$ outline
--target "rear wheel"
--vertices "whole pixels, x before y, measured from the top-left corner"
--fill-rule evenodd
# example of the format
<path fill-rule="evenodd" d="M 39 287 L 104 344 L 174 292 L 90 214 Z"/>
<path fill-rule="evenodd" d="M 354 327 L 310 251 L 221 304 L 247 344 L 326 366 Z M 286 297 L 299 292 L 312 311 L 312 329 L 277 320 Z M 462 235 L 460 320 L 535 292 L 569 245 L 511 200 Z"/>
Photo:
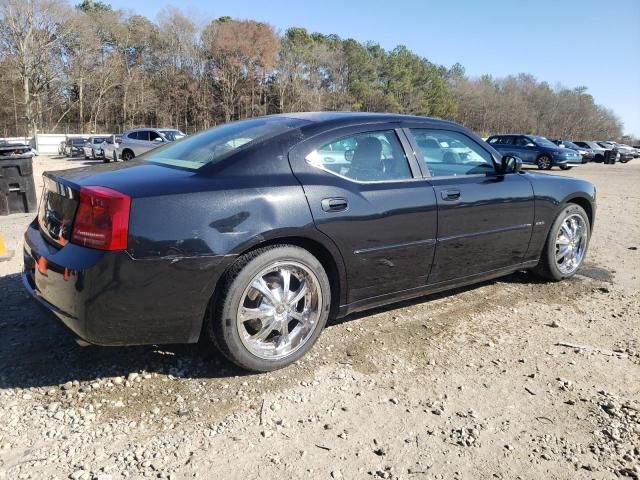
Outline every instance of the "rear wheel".
<path fill-rule="evenodd" d="M 542 155 L 537 159 L 536 163 L 539 169 L 544 169 L 549 170 L 552 168 L 552 164 L 551 159 L 548 155 Z"/>
<path fill-rule="evenodd" d="M 113 162 L 117 162 L 117 155 L 115 151 L 113 153 Z"/>
<path fill-rule="evenodd" d="M 588 248 L 590 237 L 590 225 L 588 217 L 583 208 L 575 204 L 570 204 L 559 213 L 550 230 L 538 265 L 534 268 L 534 272 L 547 279 L 557 281 L 573 276 L 582 264 Z"/>
<path fill-rule="evenodd" d="M 240 257 L 225 275 L 220 291 L 210 309 L 205 328 L 206 334 L 228 359 L 245 369 L 262 372 L 284 367 L 296 361 L 309 351 L 319 336 L 327 321 L 331 302 L 330 285 L 325 271 L 320 262 L 308 251 L 293 245 L 280 245 L 256 250 Z"/>
<path fill-rule="evenodd" d="M 122 157 L 123 161 L 128 161 L 132 160 L 135 156 L 131 150 L 124 150 L 122 154 Z"/>
<path fill-rule="evenodd" d="M 563 170 L 570 170 L 572 167 L 573 166 L 565 165 L 560 165 L 560 169 Z"/>
<path fill-rule="evenodd" d="M 600 154 L 597 154 L 594 159 L 594 162 L 598 163 L 602 163 L 604 160 L 604 156 Z"/>

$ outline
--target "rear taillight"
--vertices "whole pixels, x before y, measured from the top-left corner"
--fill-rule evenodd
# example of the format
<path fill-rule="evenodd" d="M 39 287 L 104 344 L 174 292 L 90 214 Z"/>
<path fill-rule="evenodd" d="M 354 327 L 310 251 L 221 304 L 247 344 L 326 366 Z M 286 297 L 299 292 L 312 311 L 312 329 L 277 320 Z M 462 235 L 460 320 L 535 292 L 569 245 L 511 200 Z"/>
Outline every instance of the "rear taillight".
<path fill-rule="evenodd" d="M 74 222 L 71 241 L 76 244 L 91 248 L 106 250 L 123 250 L 127 248 L 128 230 L 131 200 L 129 196 L 109 188 L 96 186 L 81 187 L 78 206 Z"/>

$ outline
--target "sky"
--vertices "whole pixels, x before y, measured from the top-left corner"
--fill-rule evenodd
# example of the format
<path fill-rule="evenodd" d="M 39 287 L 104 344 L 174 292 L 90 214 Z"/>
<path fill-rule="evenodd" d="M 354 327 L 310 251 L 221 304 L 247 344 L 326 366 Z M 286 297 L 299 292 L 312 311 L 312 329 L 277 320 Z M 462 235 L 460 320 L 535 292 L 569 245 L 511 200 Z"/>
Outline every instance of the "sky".
<path fill-rule="evenodd" d="M 488 74 L 498 77 L 524 72 L 530 73 L 553 86 L 560 84 L 570 88 L 586 86 L 597 102 L 613 110 L 623 120 L 625 133 L 640 137 L 640 0 L 438 0 L 325 0 L 321 1 L 281 0 L 256 1 L 240 0 L 104 0 L 115 8 L 130 10 L 156 20 L 157 14 L 165 7 L 179 8 L 197 23 L 204 23 L 222 16 L 268 22 L 281 32 L 292 26 L 304 27 L 311 32 L 333 33 L 345 38 L 378 42 L 385 50 L 404 45 L 432 62 L 449 67 L 459 61 L 465 68 L 468 76 Z"/>

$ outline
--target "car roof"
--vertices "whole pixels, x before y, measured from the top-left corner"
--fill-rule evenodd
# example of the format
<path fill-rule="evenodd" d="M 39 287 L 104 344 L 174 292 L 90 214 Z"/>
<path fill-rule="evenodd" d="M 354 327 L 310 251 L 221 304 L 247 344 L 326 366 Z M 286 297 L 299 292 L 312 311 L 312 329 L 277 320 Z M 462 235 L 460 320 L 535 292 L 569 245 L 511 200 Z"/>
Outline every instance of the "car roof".
<path fill-rule="evenodd" d="M 436 123 L 451 126 L 460 127 L 460 125 L 451 121 L 430 117 L 390 113 L 363 112 L 326 111 L 324 112 L 301 112 L 270 115 L 269 117 L 279 117 L 305 120 L 314 124 L 332 124 L 336 126 L 345 126 L 351 124 L 393 122 L 405 122 Z"/>

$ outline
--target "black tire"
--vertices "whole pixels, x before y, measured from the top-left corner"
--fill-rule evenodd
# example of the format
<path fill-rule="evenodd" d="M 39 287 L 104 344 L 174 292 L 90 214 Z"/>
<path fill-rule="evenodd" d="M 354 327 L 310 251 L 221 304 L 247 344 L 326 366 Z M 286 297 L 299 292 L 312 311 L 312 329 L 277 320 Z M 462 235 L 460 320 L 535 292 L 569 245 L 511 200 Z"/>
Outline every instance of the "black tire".
<path fill-rule="evenodd" d="M 604 162 L 604 156 L 600 154 L 597 154 L 594 159 L 594 162 L 599 163 L 600 163 Z"/>
<path fill-rule="evenodd" d="M 132 151 L 127 149 L 123 151 L 122 156 L 123 161 L 129 161 L 136 157 Z"/>
<path fill-rule="evenodd" d="M 103 157 L 103 163 L 108 163 L 111 161 L 106 157 L 107 156 Z"/>
<path fill-rule="evenodd" d="M 117 162 L 118 161 L 117 159 L 117 155 L 115 151 L 113 153 L 113 162 Z"/>
<path fill-rule="evenodd" d="M 581 216 L 587 227 L 587 240 L 584 254 L 582 261 L 586 258 L 591 234 L 591 228 L 588 216 L 583 208 L 576 204 L 569 204 L 558 214 L 550 229 L 538 264 L 532 271 L 536 274 L 548 280 L 557 281 L 573 276 L 580 267 L 568 275 L 560 271 L 555 260 L 556 254 L 556 247 L 555 240 L 558 234 L 559 229 L 566 218 L 576 214 Z"/>
<path fill-rule="evenodd" d="M 572 167 L 573 166 L 565 165 L 560 165 L 560 169 L 563 170 L 570 170 Z"/>
<path fill-rule="evenodd" d="M 536 163 L 539 169 L 544 170 L 542 169 L 550 170 L 552 167 L 552 162 L 551 158 L 547 155 L 541 155 L 536 161 Z"/>
<path fill-rule="evenodd" d="M 310 350 L 323 330 L 329 314 L 331 302 L 331 290 L 327 275 L 321 263 L 309 251 L 294 245 L 276 245 L 255 250 L 238 258 L 221 279 L 220 286 L 213 299 L 204 326 L 204 334 L 220 351 L 229 360 L 244 369 L 257 372 L 265 372 L 279 369 L 294 363 Z M 313 331 L 303 345 L 284 358 L 274 359 L 261 358 L 253 354 L 242 342 L 236 319 L 245 290 L 257 274 L 272 263 L 282 261 L 294 261 L 304 265 L 311 270 L 316 277 L 322 294 L 322 305 L 319 305 L 319 318 Z"/>

